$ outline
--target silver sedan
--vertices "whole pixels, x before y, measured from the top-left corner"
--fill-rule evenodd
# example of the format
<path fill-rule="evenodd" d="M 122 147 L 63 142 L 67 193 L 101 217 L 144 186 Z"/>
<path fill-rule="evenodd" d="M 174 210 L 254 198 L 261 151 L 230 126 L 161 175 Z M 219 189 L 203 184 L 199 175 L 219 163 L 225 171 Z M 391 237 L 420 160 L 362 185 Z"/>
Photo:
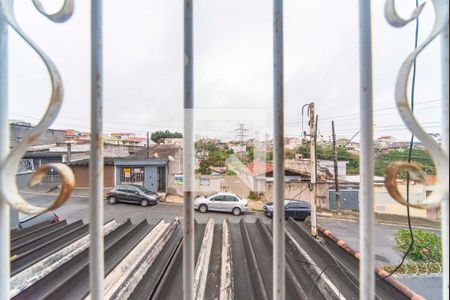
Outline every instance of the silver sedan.
<path fill-rule="evenodd" d="M 219 193 L 205 197 L 203 196 L 196 198 L 194 202 L 194 208 L 205 214 L 207 211 L 230 212 L 234 215 L 239 215 L 244 212 L 248 211 L 247 204 L 248 206 L 248 201 L 232 193 L 219 192 Z"/>

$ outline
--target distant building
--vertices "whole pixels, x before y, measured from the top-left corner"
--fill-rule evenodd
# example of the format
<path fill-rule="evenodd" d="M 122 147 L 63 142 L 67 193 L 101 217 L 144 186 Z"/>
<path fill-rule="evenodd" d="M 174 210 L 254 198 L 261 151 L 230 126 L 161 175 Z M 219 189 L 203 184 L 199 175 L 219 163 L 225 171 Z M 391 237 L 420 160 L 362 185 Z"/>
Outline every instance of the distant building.
<path fill-rule="evenodd" d="M 153 145 L 127 157 L 114 160 L 115 174 L 115 185 L 132 183 L 142 185 L 152 191 L 178 195 L 182 195 L 183 187 L 183 183 L 182 148 L 176 145 L 170 145 L 161 144 L 157 145 Z"/>
<path fill-rule="evenodd" d="M 356 142 L 349 142 L 351 143 L 347 143 L 345 147 L 347 151 L 351 153 L 356 155 L 360 154 L 360 144 Z"/>
<path fill-rule="evenodd" d="M 163 144 L 167 144 L 174 145 L 183 146 L 183 138 L 164 138 Z"/>
<path fill-rule="evenodd" d="M 310 159 L 299 158 L 301 159 L 286 159 L 285 164 L 286 168 L 297 171 L 304 174 L 311 174 L 311 163 Z M 325 178 L 334 178 L 334 161 L 324 160 L 318 160 L 318 176 Z M 338 172 L 339 177 L 346 176 L 347 174 L 347 167 L 348 161 L 338 161 Z"/>
<path fill-rule="evenodd" d="M 31 132 L 35 128 L 29 123 L 18 121 L 12 121 L 10 124 L 10 146 L 13 147 L 19 143 L 27 134 Z M 66 138 L 66 134 L 64 130 L 47 129 L 45 133 L 36 140 L 33 144 L 34 145 L 60 144 L 64 143 Z"/>
<path fill-rule="evenodd" d="M 398 141 L 397 139 L 391 136 L 383 136 L 375 140 L 375 145 L 379 147 L 388 147 L 394 143 Z"/>
<path fill-rule="evenodd" d="M 285 149 L 294 150 L 298 148 L 302 145 L 303 141 L 303 139 L 299 137 L 285 137 L 284 141 L 284 145 Z"/>
<path fill-rule="evenodd" d="M 108 136 L 105 136 L 104 139 L 105 143 L 108 144 L 124 146 L 135 147 L 142 147 L 147 146 L 147 138 L 143 137 L 138 137 L 133 133 L 112 133 Z"/>

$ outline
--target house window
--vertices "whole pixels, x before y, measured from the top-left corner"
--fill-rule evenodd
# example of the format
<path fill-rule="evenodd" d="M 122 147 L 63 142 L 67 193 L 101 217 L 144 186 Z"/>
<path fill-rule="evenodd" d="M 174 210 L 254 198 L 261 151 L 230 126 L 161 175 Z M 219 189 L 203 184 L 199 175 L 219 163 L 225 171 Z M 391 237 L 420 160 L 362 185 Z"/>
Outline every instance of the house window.
<path fill-rule="evenodd" d="M 123 167 L 121 168 L 120 177 L 121 184 L 135 184 L 144 185 L 145 172 L 145 168 L 143 167 L 138 167 L 134 166 L 132 167 Z"/>

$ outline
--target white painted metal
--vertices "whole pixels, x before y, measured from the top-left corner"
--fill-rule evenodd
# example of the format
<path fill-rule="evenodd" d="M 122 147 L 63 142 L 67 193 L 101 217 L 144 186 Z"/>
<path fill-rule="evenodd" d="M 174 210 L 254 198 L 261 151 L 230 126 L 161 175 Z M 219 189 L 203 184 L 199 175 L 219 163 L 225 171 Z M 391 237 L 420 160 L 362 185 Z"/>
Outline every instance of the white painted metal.
<path fill-rule="evenodd" d="M 10 298 L 15 296 L 55 270 L 88 248 L 90 244 L 90 235 L 88 234 L 58 251 L 40 261 L 12 277 L 11 280 L 11 287 Z M 107 235 L 121 225 L 113 220 L 104 225 L 104 235 Z M 125 220 L 121 223 L 127 222 Z"/>
<path fill-rule="evenodd" d="M 449 201 L 449 121 L 448 117 L 449 109 L 449 0 L 433 0 L 435 19 L 433 29 L 429 35 L 406 59 L 402 65 L 397 80 L 395 97 L 398 110 L 404 122 L 408 128 L 422 143 L 430 152 L 435 162 L 439 181 L 433 193 L 425 201 L 418 204 L 409 204 L 410 206 L 420 208 L 427 208 L 441 206 L 442 218 L 443 267 L 443 299 L 449 300 Z M 413 65 L 420 53 L 441 34 L 442 78 L 442 130 L 443 146 L 439 145 L 420 125 L 414 116 L 408 104 L 408 80 Z M 419 166 L 402 163 L 393 166 L 387 177 L 387 188 L 395 200 L 403 204 L 408 205 L 399 192 L 395 180 L 400 169 L 406 168 L 424 182 L 426 176 Z M 410 19 L 401 19 L 395 8 L 395 0 L 387 0 L 385 12 L 387 20 L 392 26 L 401 27 L 416 19 L 421 14 L 422 6 L 415 10 Z"/>
<path fill-rule="evenodd" d="M 61 188 L 60 193 L 56 199 L 47 207 L 40 207 L 30 204 L 19 192 L 16 180 L 16 170 L 28 148 L 46 131 L 56 118 L 63 104 L 63 97 L 64 91 L 61 77 L 55 65 L 52 61 L 45 53 L 23 30 L 17 21 L 14 12 L 13 1 L 7 0 L 0 0 L 0 11 L 3 18 L 8 24 L 39 56 L 42 60 L 47 70 L 50 77 L 51 87 L 50 99 L 45 114 L 36 126 L 34 126 L 8 154 L 2 161 L 2 167 L 0 174 L 2 182 L 2 187 L 0 190 L 1 197 L 7 201 L 10 206 L 23 213 L 30 214 L 39 214 L 49 210 L 55 209 L 62 205 L 69 197 L 75 182 L 73 174 L 71 170 L 67 165 L 60 163 L 45 165 L 38 168 L 34 174 L 29 184 L 33 186 L 41 182 L 42 179 L 49 170 L 53 169 L 59 173 L 61 180 Z M 33 2 L 40 13 L 55 22 L 63 22 L 72 16 L 73 6 L 73 0 L 65 0 L 63 5 L 60 10 L 52 14 L 48 14 L 43 8 L 39 1 L 35 0 Z"/>
<path fill-rule="evenodd" d="M 207 223 L 202 242 L 196 266 L 195 270 L 194 279 L 194 299 L 199 300 L 204 299 L 206 289 L 206 285 L 208 276 L 209 265 L 211 256 L 212 247 L 214 236 L 214 222 L 212 218 L 210 218 Z"/>
<path fill-rule="evenodd" d="M 400 69 L 397 79 L 395 93 L 395 97 L 396 103 L 399 113 L 408 129 L 416 136 L 429 151 L 433 158 L 437 169 L 437 174 L 440 180 L 436 186 L 434 191 L 426 200 L 419 203 L 407 203 L 398 190 L 396 180 L 398 173 L 401 169 L 408 169 L 410 173 L 414 173 L 415 177 L 425 181 L 426 175 L 421 168 L 414 164 L 402 163 L 393 164 L 387 172 L 386 187 L 395 200 L 405 205 L 418 208 L 430 208 L 440 206 L 443 200 L 449 198 L 449 158 L 448 154 L 420 125 L 410 108 L 408 96 L 409 89 L 408 88 L 409 77 L 415 61 L 422 51 L 448 27 L 449 13 L 449 0 L 432 0 L 435 16 L 435 20 L 433 28 L 429 35 L 412 53 L 407 56 Z M 387 0 L 385 13 L 387 19 L 393 26 L 400 27 L 405 25 L 414 20 L 414 18 L 406 19 L 402 19 L 395 9 L 395 0 Z M 412 14 L 416 19 L 419 15 L 421 10 L 420 8 Z"/>
<path fill-rule="evenodd" d="M 285 300 L 285 232 L 284 183 L 284 70 L 283 19 L 283 0 L 274 0 L 273 24 L 274 72 L 274 91 L 273 108 L 274 130 L 274 153 L 273 157 L 274 173 L 274 192 L 273 240 L 273 298 L 279 300 Z"/>
<path fill-rule="evenodd" d="M 175 230 L 179 226 L 179 222 L 167 223 L 161 221 L 139 243 L 114 269 L 107 277 L 105 281 L 105 294 L 104 299 L 128 299 L 148 270 L 155 261 L 167 242 L 172 236 Z"/>
<path fill-rule="evenodd" d="M 375 298 L 374 248 L 373 244 L 374 236 L 374 188 L 373 184 L 374 170 L 374 153 L 373 130 L 373 101 L 372 78 L 372 39 L 371 16 L 371 0 L 359 0 L 359 23 L 360 73 L 360 117 L 361 139 L 360 172 L 361 176 L 360 193 L 360 249 L 361 253 L 360 270 L 360 300 L 371 300 Z"/>
<path fill-rule="evenodd" d="M 9 138 L 8 105 L 8 82 L 7 78 L 8 62 L 8 35 L 7 24 L 0 12 L 0 170 L 3 166 L 3 161 L 9 153 Z M 10 246 L 9 242 L 10 238 L 10 208 L 7 202 L 7 200 L 0 195 L 0 300 L 4 300 L 9 299 L 9 294 L 10 260 Z M 0 187 L 3 188 L 3 183 L 0 177 Z"/>
<path fill-rule="evenodd" d="M 183 162 L 184 184 L 184 200 L 183 255 L 183 296 L 185 300 L 192 300 L 194 296 L 194 280 L 193 282 L 195 260 L 194 255 L 194 240 L 195 236 L 194 227 L 194 156 L 195 152 L 194 145 L 194 73 L 193 28 L 193 0 L 184 0 L 184 131 Z"/>
<path fill-rule="evenodd" d="M 449 143 L 449 26 L 447 22 L 447 26 L 442 34 L 441 39 L 442 70 L 442 126 L 443 124 L 442 133 L 442 141 L 444 150 L 448 156 L 450 150 Z M 450 232 L 449 207 L 449 199 L 448 197 L 443 200 L 441 208 L 442 216 L 442 229 L 443 261 L 443 299 L 448 300 L 450 291 L 449 286 L 449 278 L 450 276 L 449 271 L 450 267 L 449 252 L 450 252 L 449 245 L 450 242 L 449 237 Z M 447 180 L 447 187 L 449 183 Z"/>
<path fill-rule="evenodd" d="M 234 300 L 234 290 L 233 267 L 233 261 L 232 252 L 230 227 L 228 219 L 225 219 L 223 223 L 222 243 L 221 264 L 221 272 L 220 276 L 221 280 L 220 285 L 220 291 L 219 300 Z"/>
<path fill-rule="evenodd" d="M 90 235 L 91 239 L 89 272 L 90 276 L 90 286 L 91 298 L 95 300 L 99 300 L 103 299 L 104 285 L 104 250 L 103 229 L 104 182 L 103 133 L 102 127 L 103 117 L 103 94 L 102 33 L 102 0 L 92 0 L 91 3 L 91 125 L 90 176 Z"/>

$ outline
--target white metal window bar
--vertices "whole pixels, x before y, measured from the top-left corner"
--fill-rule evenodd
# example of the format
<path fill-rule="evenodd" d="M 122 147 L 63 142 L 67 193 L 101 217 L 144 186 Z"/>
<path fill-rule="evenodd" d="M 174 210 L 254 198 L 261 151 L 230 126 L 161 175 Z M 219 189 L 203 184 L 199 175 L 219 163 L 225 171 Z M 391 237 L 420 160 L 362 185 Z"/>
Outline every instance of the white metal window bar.
<path fill-rule="evenodd" d="M 184 300 L 190 300 L 194 299 L 194 241 L 195 236 L 194 227 L 194 206 L 193 202 L 194 194 L 194 156 L 195 152 L 194 139 L 194 62 L 193 33 L 193 0 L 184 0 L 184 133 L 183 161 L 184 179 L 184 215 L 183 258 L 183 282 Z"/>
<path fill-rule="evenodd" d="M 273 29 L 274 73 L 273 87 L 274 91 L 273 102 L 274 136 L 274 153 L 273 157 L 274 175 L 274 186 L 273 193 L 274 205 L 273 228 L 273 291 L 273 299 L 285 300 L 285 230 L 284 189 L 284 88 L 283 39 L 283 0 L 274 0 L 273 15 L 273 19 L 274 25 Z"/>
<path fill-rule="evenodd" d="M 7 157 L 9 150 L 9 133 L 8 110 L 8 82 L 7 78 L 8 60 L 8 32 L 6 20 L 3 18 L 3 14 L 0 14 L 0 173 L 3 173 L 3 160 Z M 0 193 L 0 299 L 4 300 L 9 298 L 9 293 L 10 263 L 9 259 L 10 255 L 10 246 L 9 242 L 10 238 L 10 208 L 4 195 Z M 0 189 L 2 189 L 3 185 L 2 177 L 0 177 Z"/>
<path fill-rule="evenodd" d="M 361 255 L 360 268 L 360 299 L 365 300 L 370 300 L 374 299 L 375 293 L 374 252 L 373 240 L 374 228 L 374 189 L 373 185 L 374 167 L 373 115 L 372 67 L 372 55 L 371 0 L 359 0 L 359 23 L 360 77 L 360 107 L 361 137 L 360 172 L 361 176 L 360 187 L 360 232 L 359 230 Z"/>
<path fill-rule="evenodd" d="M 103 133 L 102 127 L 103 111 L 103 68 L 102 45 L 102 0 L 92 0 L 91 3 L 91 131 L 90 168 L 90 199 L 91 203 L 90 208 L 90 266 L 89 271 L 91 291 L 91 298 L 95 300 L 103 299 L 104 283 L 104 251 L 103 228 L 103 205 L 104 193 L 103 186 L 104 182 Z"/>
<path fill-rule="evenodd" d="M 54 64 L 22 30 L 15 20 L 12 0 L 0 0 L 0 194 L 0 300 L 9 299 L 9 209 L 14 208 L 25 213 L 37 213 L 56 208 L 64 204 L 74 185 L 74 177 L 69 168 L 62 164 L 50 164 L 39 167 L 31 182 L 38 183 L 49 169 L 54 169 L 61 175 L 62 185 L 61 193 L 49 207 L 42 208 L 31 205 L 18 194 L 14 173 L 21 158 L 33 141 L 49 127 L 56 117 L 62 104 L 63 88 L 60 76 Z M 444 286 L 442 299 L 448 299 L 449 283 L 449 227 L 448 166 L 449 138 L 448 103 L 449 97 L 448 74 L 449 70 L 448 43 L 448 0 L 433 0 L 436 20 L 431 34 L 405 61 L 399 73 L 395 97 L 400 114 L 408 128 L 429 148 L 438 168 L 438 175 L 441 180 L 436 192 L 425 203 L 409 205 L 423 208 L 441 206 L 442 211 Z M 373 202 L 373 175 L 374 174 L 372 71 L 371 1 L 359 0 L 360 56 L 361 153 L 361 200 L 360 245 L 361 253 L 360 276 L 360 299 L 375 299 L 375 284 L 373 238 L 374 215 Z M 7 76 L 8 56 L 7 52 L 8 26 L 14 29 L 41 57 L 49 72 L 52 85 L 52 94 L 46 114 L 33 131 L 22 140 L 13 150 L 9 151 L 9 126 L 8 121 Z M 103 241 L 103 158 L 102 123 L 102 0 L 92 0 L 91 5 L 91 86 L 91 154 L 90 169 L 91 191 L 90 218 L 90 274 L 91 298 L 100 300 L 103 296 L 104 264 Z M 285 299 L 284 211 L 283 207 L 284 191 L 284 120 L 283 105 L 284 101 L 283 62 L 283 0 L 273 0 L 274 94 L 273 104 L 274 128 L 274 209 L 273 285 L 273 299 Z M 193 208 L 194 164 L 194 101 L 193 0 L 184 0 L 184 198 L 183 281 L 184 299 L 195 299 L 194 264 L 194 212 Z M 420 126 L 407 105 L 407 86 L 409 73 L 413 62 L 423 49 L 441 34 L 442 54 L 442 77 L 443 147 L 435 143 Z M 49 14 L 38 0 L 33 0 L 36 10 L 54 22 L 64 22 L 72 15 L 74 0 L 65 0 L 62 8 L 57 13 Z M 396 200 L 405 205 L 405 200 L 400 197 L 394 180 L 400 169 L 405 168 L 421 177 L 417 165 L 393 164 L 386 181 L 388 189 Z M 403 19 L 395 12 L 395 0 L 386 0 L 386 16 L 389 23 L 396 27 L 404 26 L 419 16 L 423 5 L 416 9 L 408 20 Z"/>

